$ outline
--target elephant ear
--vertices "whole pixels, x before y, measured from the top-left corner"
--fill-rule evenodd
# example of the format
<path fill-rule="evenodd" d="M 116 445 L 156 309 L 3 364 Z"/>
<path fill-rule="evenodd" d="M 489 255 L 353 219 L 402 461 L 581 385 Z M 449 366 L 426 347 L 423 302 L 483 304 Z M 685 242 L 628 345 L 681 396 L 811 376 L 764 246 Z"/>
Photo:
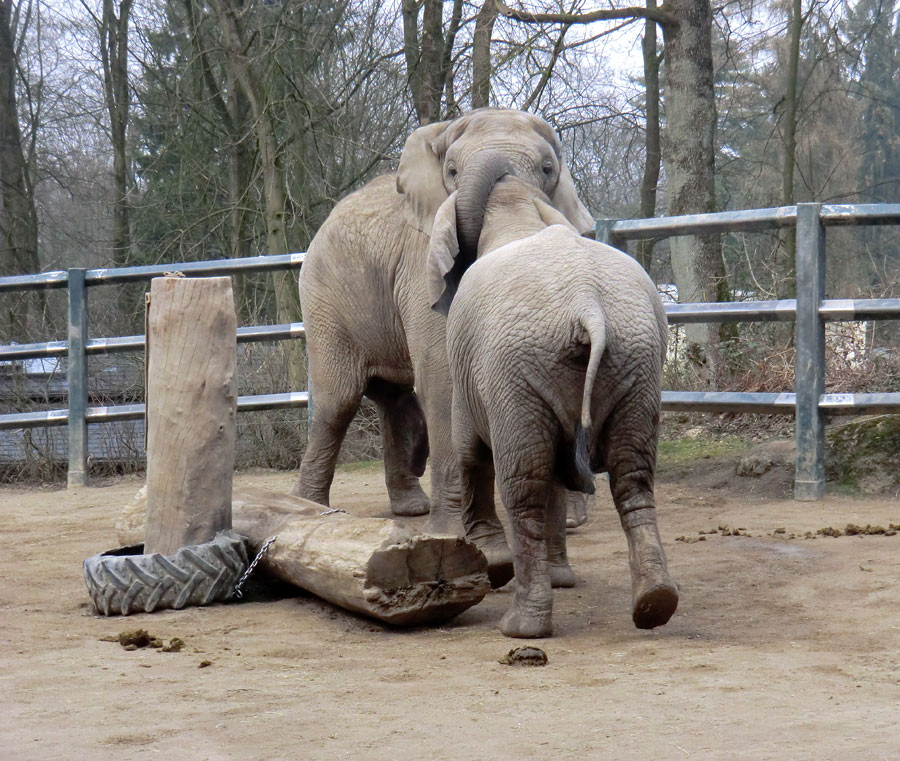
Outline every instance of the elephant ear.
<path fill-rule="evenodd" d="M 574 226 L 581 235 L 593 238 L 595 226 L 594 219 L 579 198 L 571 175 L 565 163 L 561 161 L 559 181 L 551 199 L 555 208 L 559 210 Z"/>
<path fill-rule="evenodd" d="M 448 196 L 443 183 L 441 148 L 443 141 L 436 146 L 435 144 L 451 122 L 445 121 L 427 125 L 416 129 L 407 139 L 402 152 L 397 172 L 397 192 L 405 196 L 408 204 L 406 218 L 415 228 L 427 234 L 431 233 L 433 218 L 438 208 Z"/>
<path fill-rule="evenodd" d="M 561 212 L 546 202 L 539 198 L 534 198 L 533 201 L 542 220 L 547 226 L 556 225 L 562 225 L 575 232 L 580 234 L 578 230 L 573 223 L 568 220 Z"/>
<path fill-rule="evenodd" d="M 434 218 L 426 265 L 426 286 L 431 307 L 442 314 L 447 315 L 466 265 L 460 255 L 460 249 L 457 236 L 456 211 L 456 202 L 458 193 L 454 191 L 440 206 Z"/>

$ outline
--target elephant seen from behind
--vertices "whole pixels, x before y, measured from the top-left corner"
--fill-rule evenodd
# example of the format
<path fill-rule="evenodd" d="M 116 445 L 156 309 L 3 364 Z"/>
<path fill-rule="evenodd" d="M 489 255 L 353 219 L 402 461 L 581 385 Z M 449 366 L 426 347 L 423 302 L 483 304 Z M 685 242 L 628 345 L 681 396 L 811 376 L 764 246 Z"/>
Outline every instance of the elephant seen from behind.
<path fill-rule="evenodd" d="M 502 156 L 496 156 L 495 183 L 486 182 L 480 191 L 486 201 L 484 223 L 473 256 L 458 228 L 460 196 L 452 193 L 435 216 L 429 255 L 429 297 L 437 310 L 448 311 L 447 341 L 452 383 L 452 438 L 461 474 L 463 519 L 467 535 L 487 546 L 498 524 L 494 502 L 494 480 L 511 520 L 515 585 L 512 605 L 501 621 L 501 631 L 511 637 L 541 637 L 551 635 L 552 590 L 571 572 L 565 558 L 565 489 L 593 492 L 593 472 L 608 471 L 611 492 L 627 539 L 633 594 L 632 620 L 639 629 L 665 625 L 677 607 L 678 591 L 669 574 L 657 527 L 654 490 L 661 379 L 667 336 L 666 316 L 653 282 L 635 260 L 609 246 L 585 239 L 539 190 L 510 176 Z"/>

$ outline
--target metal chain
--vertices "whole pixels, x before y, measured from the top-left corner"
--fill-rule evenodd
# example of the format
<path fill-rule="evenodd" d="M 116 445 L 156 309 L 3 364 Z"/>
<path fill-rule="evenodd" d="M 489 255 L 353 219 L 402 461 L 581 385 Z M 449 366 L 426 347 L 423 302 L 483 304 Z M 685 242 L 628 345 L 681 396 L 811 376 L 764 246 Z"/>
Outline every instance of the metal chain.
<path fill-rule="evenodd" d="M 242 587 L 272 543 L 278 538 L 279 533 L 266 539 L 259 551 L 244 573 L 235 585 L 233 592 L 233 596 L 242 600 Z M 345 509 L 339 508 L 335 508 L 321 512 L 320 515 L 325 516 L 336 513 L 348 513 Z"/>
<path fill-rule="evenodd" d="M 256 566 L 271 544 L 278 538 L 279 533 L 266 539 L 261 548 L 247 569 L 235 585 L 233 592 L 233 596 L 239 599 L 243 597 L 242 589 L 243 585 L 254 570 Z"/>

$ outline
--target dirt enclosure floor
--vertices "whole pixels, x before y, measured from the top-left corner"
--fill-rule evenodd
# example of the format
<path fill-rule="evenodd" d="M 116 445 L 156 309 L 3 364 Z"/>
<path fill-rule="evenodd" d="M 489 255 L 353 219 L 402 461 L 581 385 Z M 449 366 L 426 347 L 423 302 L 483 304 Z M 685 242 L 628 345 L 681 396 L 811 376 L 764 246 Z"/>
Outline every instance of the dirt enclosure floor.
<path fill-rule="evenodd" d="M 537 642 L 550 659 L 545 667 L 513 667 L 497 662 L 517 642 L 500 636 L 497 626 L 512 594 L 503 588 L 440 629 L 394 630 L 343 612 L 303 592 L 256 590 L 248 602 L 110 618 L 94 615 L 81 576 L 82 559 L 117 546 L 114 521 L 141 484 L 134 478 L 80 491 L 0 488 L 0 759 L 8 761 L 103 759 L 297 759 L 586 759 L 842 761 L 900 759 L 900 535 L 821 536 L 819 528 L 900 524 L 900 502 L 832 496 L 818 504 L 801 504 L 754 489 L 752 478 L 716 483 L 699 472 L 661 479 L 658 494 L 661 532 L 683 600 L 671 623 L 657 631 L 637 631 L 631 624 L 626 547 L 607 493 L 600 494 L 587 525 L 570 534 L 570 553 L 580 584 L 555 594 L 554 637 Z M 387 515 L 379 465 L 343 469 L 336 479 L 334 504 L 360 515 Z M 124 650 L 114 639 L 119 632 L 140 627 L 163 639 L 182 638 L 182 651 Z M 236 483 L 287 491 L 294 476 L 264 472 L 238 475 Z"/>

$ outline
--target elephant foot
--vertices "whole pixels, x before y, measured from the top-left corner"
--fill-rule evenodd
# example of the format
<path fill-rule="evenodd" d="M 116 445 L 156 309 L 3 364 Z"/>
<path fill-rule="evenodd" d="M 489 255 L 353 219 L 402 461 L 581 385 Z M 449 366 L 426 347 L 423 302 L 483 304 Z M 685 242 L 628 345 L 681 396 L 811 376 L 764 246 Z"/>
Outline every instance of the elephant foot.
<path fill-rule="evenodd" d="M 566 497 L 566 529 L 572 529 L 582 526 L 587 520 L 587 502 L 589 495 L 584 494 L 577 492 L 567 492 Z"/>
<path fill-rule="evenodd" d="M 514 567 L 512 554 L 504 540 L 501 544 L 497 543 L 486 546 L 476 542 L 477 546 L 483 551 L 488 563 L 488 575 L 490 583 L 492 589 L 497 589 L 507 584 L 514 577 Z"/>
<path fill-rule="evenodd" d="M 554 564 L 550 563 L 548 566 L 548 571 L 550 578 L 552 588 L 570 588 L 575 586 L 577 581 L 576 575 L 568 563 L 560 564 Z"/>
<path fill-rule="evenodd" d="M 487 559 L 489 580 L 492 588 L 497 589 L 507 584 L 514 577 L 513 555 L 506 541 L 502 527 L 498 522 L 497 526 L 492 526 L 482 533 L 476 527 L 467 532 L 467 538 L 474 543 L 480 549 Z"/>
<path fill-rule="evenodd" d="M 289 492 L 291 496 L 298 497 L 309 500 L 325 507 L 329 507 L 329 491 L 312 489 L 304 486 L 302 482 L 298 480 Z"/>
<path fill-rule="evenodd" d="M 430 513 L 430 502 L 427 496 L 421 488 L 416 484 L 415 488 L 409 490 L 405 493 L 397 495 L 390 495 L 390 505 L 392 514 L 396 516 L 402 516 L 411 517 L 424 515 Z"/>
<path fill-rule="evenodd" d="M 623 519 L 629 546 L 629 562 L 631 570 L 633 595 L 633 609 L 632 618 L 636 628 L 649 629 L 666 624 L 674 613 L 678 604 L 678 588 L 668 574 L 665 554 L 661 545 L 655 519 L 655 509 L 649 507 L 630 512 Z"/>
<path fill-rule="evenodd" d="M 503 617 L 500 624 L 501 633 L 511 638 L 544 638 L 552 635 L 551 613 L 529 613 L 521 609 L 514 604 Z"/>
<path fill-rule="evenodd" d="M 465 537 L 465 532 L 462 521 L 460 512 L 456 511 L 439 510 L 432 507 L 428 520 L 425 525 L 424 530 L 426 533 L 434 535 L 447 535 L 461 537 Z"/>
<path fill-rule="evenodd" d="M 641 590 L 635 595 L 632 618 L 635 626 L 640 629 L 651 629 L 666 624 L 674 613 L 677 608 L 679 598 L 677 586 L 670 580 L 653 584 Z"/>

